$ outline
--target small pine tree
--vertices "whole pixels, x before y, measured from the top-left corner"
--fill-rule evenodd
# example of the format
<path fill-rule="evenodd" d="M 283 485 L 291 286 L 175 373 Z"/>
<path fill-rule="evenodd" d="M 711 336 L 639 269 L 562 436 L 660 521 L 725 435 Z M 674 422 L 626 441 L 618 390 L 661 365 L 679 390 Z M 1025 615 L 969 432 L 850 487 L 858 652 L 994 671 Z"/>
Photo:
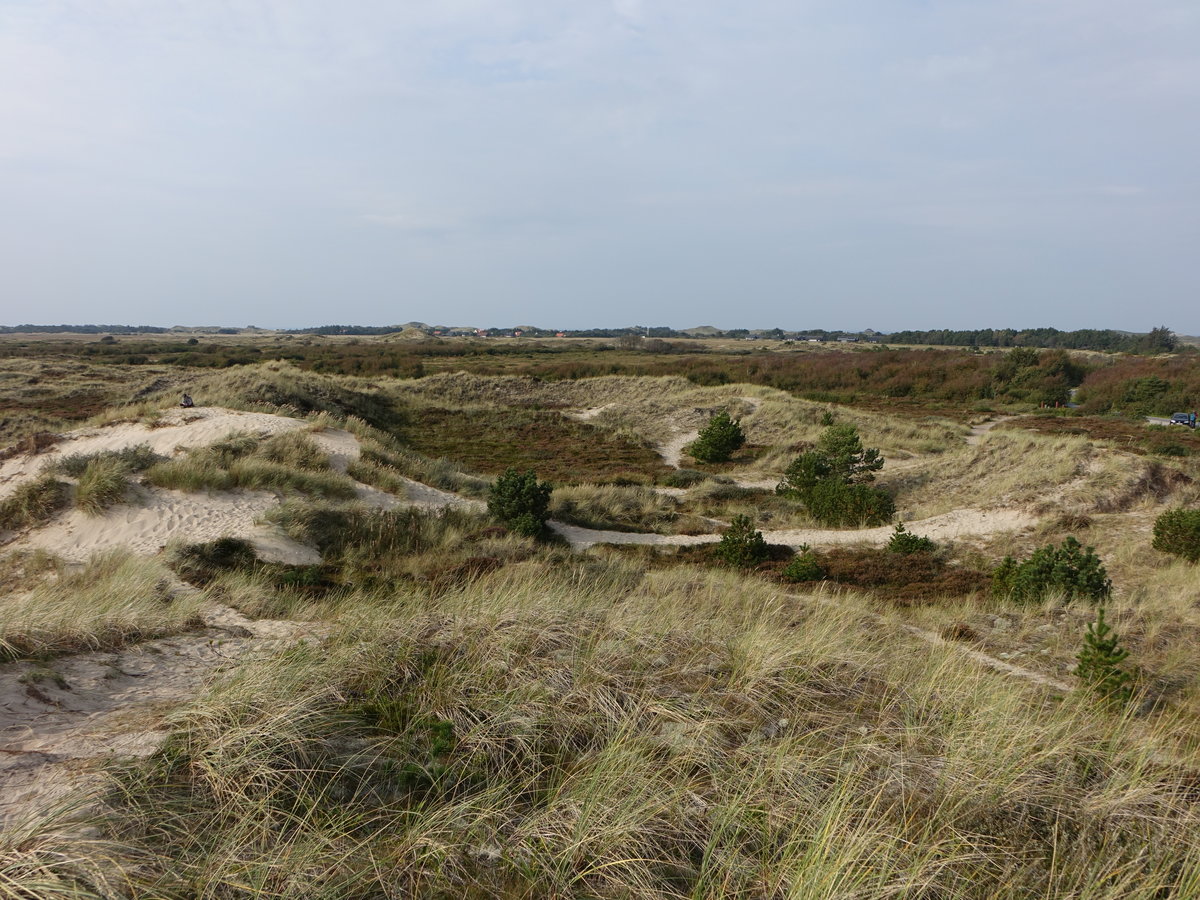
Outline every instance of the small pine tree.
<path fill-rule="evenodd" d="M 703 462 L 715 463 L 728 461 L 732 453 L 744 445 L 745 437 L 740 425 L 740 420 L 735 420 L 725 411 L 719 411 L 710 417 L 709 421 L 700 432 L 698 438 L 687 447 L 687 452 L 696 459 Z"/>
<path fill-rule="evenodd" d="M 1124 702 L 1129 700 L 1132 694 L 1131 684 L 1132 676 L 1122 665 L 1128 657 L 1129 650 L 1120 646 L 1118 636 L 1105 621 L 1105 609 L 1101 605 L 1097 611 L 1097 621 L 1088 624 L 1084 639 L 1084 645 L 1077 657 L 1078 661 L 1075 674 L 1103 700 L 1111 702 Z"/>
<path fill-rule="evenodd" d="M 745 515 L 737 515 L 732 518 L 730 526 L 723 534 L 714 551 L 718 557 L 728 565 L 739 568 L 748 568 L 767 558 L 768 547 L 760 531 L 756 530 L 750 517 Z"/>
<path fill-rule="evenodd" d="M 874 473 L 882 469 L 884 462 L 877 448 L 864 448 L 855 426 L 848 424 L 835 424 L 826 428 L 817 441 L 817 450 L 827 458 L 833 471 L 833 476 L 847 483 L 862 483 L 874 481 Z"/>
<path fill-rule="evenodd" d="M 535 538 L 544 531 L 547 519 L 552 485 L 539 481 L 532 469 L 522 473 L 510 466 L 491 486 L 488 499 L 488 511 L 514 532 Z"/>
<path fill-rule="evenodd" d="M 911 554 L 932 552 L 935 548 L 935 543 L 929 538 L 916 535 L 908 531 L 902 522 L 898 522 L 889 540 L 887 548 L 890 552 L 906 555 Z"/>

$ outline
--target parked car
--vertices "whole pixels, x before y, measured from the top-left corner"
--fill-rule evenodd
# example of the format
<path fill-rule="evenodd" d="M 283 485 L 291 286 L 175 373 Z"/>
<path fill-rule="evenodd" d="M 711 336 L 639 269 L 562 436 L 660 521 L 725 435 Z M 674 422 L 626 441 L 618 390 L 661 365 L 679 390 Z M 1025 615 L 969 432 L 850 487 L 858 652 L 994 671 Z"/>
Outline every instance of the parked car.
<path fill-rule="evenodd" d="M 1181 425 L 1195 428 L 1195 423 L 1190 413 L 1183 412 L 1178 412 L 1171 415 L 1170 424 L 1175 425 Z"/>

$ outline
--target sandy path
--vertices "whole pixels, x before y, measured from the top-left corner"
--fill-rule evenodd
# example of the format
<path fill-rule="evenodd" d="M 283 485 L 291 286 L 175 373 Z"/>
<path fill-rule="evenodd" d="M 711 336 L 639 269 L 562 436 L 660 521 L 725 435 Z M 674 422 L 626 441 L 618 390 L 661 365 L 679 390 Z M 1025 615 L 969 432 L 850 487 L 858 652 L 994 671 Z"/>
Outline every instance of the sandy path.
<path fill-rule="evenodd" d="M 205 630 L 147 642 L 117 651 L 85 653 L 44 662 L 19 662 L 0 666 L 0 827 L 16 824 L 21 818 L 67 804 L 75 808 L 93 802 L 107 782 L 101 767 L 115 758 L 145 757 L 156 751 L 169 735 L 168 713 L 196 696 L 215 673 L 254 654 L 268 653 L 306 638 L 321 639 L 323 628 L 305 623 L 247 619 L 228 607 L 213 605 L 205 613 Z"/>
<path fill-rule="evenodd" d="M 1037 523 L 1037 517 L 1022 510 L 998 509 L 994 510 L 960 509 L 926 519 L 904 523 L 911 533 L 941 542 L 970 537 L 984 536 L 1031 527 Z M 596 530 L 554 522 L 549 525 L 574 547 L 581 549 L 599 544 L 687 546 L 719 541 L 720 535 L 667 535 Z M 876 546 L 886 544 L 894 531 L 893 525 L 862 529 L 795 529 L 762 532 L 767 543 L 796 547 L 803 544 L 815 546 L 866 544 Z"/>
<path fill-rule="evenodd" d="M 972 426 L 966 438 L 967 445 L 976 445 L 980 443 L 984 435 L 997 426 L 1003 423 L 1019 418 L 1018 416 L 1005 416 L 994 419 Z"/>

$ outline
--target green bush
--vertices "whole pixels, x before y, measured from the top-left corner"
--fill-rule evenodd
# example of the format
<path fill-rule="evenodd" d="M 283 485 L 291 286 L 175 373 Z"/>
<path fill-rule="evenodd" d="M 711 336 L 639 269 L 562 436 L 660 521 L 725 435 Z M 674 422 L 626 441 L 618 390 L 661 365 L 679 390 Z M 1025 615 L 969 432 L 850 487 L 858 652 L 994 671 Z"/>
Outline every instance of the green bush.
<path fill-rule="evenodd" d="M 892 519 L 895 511 L 893 498 L 884 491 L 865 484 L 847 484 L 834 480 L 819 482 L 809 494 L 806 504 L 811 515 L 821 524 L 831 527 L 867 527 L 885 524 Z"/>
<path fill-rule="evenodd" d="M 731 457 L 732 453 L 744 445 L 745 437 L 738 420 L 732 419 L 727 411 L 719 411 L 710 417 L 709 421 L 700 432 L 698 438 L 687 447 L 687 453 L 699 461 L 711 463 L 725 462 Z"/>
<path fill-rule="evenodd" d="M 797 553 L 780 574 L 785 581 L 796 583 L 822 580 L 825 576 L 825 572 L 819 563 L 814 553 L 805 545 Z"/>
<path fill-rule="evenodd" d="M 833 476 L 833 466 L 824 454 L 814 451 L 807 451 L 796 457 L 785 469 L 783 479 L 775 490 L 778 494 L 804 500 L 809 497 L 813 489 L 820 483 L 831 480 Z"/>
<path fill-rule="evenodd" d="M 1007 556 L 993 574 L 993 590 L 997 595 L 1006 596 L 1019 601 L 1038 602 L 1048 594 L 1057 593 L 1068 599 L 1080 599 L 1102 602 L 1110 596 L 1112 587 L 1104 566 L 1092 547 L 1084 547 L 1073 537 L 1067 537 L 1060 547 L 1048 545 L 1037 550 L 1022 563 Z"/>
<path fill-rule="evenodd" d="M 902 521 L 898 522 L 886 548 L 891 552 L 906 555 L 917 553 L 925 553 L 932 552 L 936 546 L 930 538 L 918 536 L 907 531 Z"/>
<path fill-rule="evenodd" d="M 766 559 L 769 551 L 761 532 L 756 530 L 750 517 L 745 515 L 737 515 L 732 518 L 730 526 L 723 534 L 714 551 L 717 556 L 728 565 L 739 568 L 748 568 Z"/>
<path fill-rule="evenodd" d="M 884 462 L 875 448 L 864 449 L 853 425 L 832 425 L 821 435 L 814 450 L 803 452 L 790 463 L 776 489 L 777 494 L 799 500 L 818 522 L 833 527 L 857 527 L 885 524 L 891 520 L 895 512 L 894 502 L 889 494 L 868 485 Z"/>
<path fill-rule="evenodd" d="M 671 472 L 662 478 L 662 482 L 665 486 L 679 488 L 688 488 L 711 478 L 708 474 L 693 469 L 681 468 Z"/>
<path fill-rule="evenodd" d="M 489 512 L 517 534 L 533 537 L 540 535 L 545 530 L 552 486 L 544 482 L 538 482 L 535 472 L 531 469 L 523 473 L 511 467 L 496 479 L 490 490 L 487 503 Z"/>
<path fill-rule="evenodd" d="M 175 548 L 168 557 L 168 565 L 184 580 L 192 584 L 203 586 L 208 584 L 224 571 L 253 568 L 258 561 L 254 548 L 247 540 L 237 538 L 225 537 L 211 541 L 189 544 Z"/>
<path fill-rule="evenodd" d="M 1193 563 L 1200 561 L 1200 509 L 1179 509 L 1165 511 L 1155 520 L 1152 548 L 1181 557 Z"/>

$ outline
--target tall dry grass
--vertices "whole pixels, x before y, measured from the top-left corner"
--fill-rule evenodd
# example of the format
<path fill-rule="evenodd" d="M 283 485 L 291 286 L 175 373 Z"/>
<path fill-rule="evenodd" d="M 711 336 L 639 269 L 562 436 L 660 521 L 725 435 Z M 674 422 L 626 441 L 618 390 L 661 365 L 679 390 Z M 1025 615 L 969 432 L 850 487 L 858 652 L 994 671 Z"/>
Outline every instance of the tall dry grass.
<path fill-rule="evenodd" d="M 1173 721 L 1155 727 L 1073 698 L 1061 703 L 1039 687 L 999 676 L 954 653 L 878 627 L 870 609 L 852 595 L 814 604 L 734 574 L 685 568 L 647 572 L 626 563 L 579 560 L 517 564 L 437 597 L 416 591 L 341 605 L 335 636 L 324 646 L 302 645 L 235 671 L 180 720 L 181 731 L 147 767 L 129 770 L 99 837 L 124 845 L 115 862 L 140 895 L 235 897 L 458 896 L 785 897 L 1127 898 L 1188 897 L 1200 884 L 1200 848 L 1192 762 L 1156 759 Z"/>
<path fill-rule="evenodd" d="M 12 592 L 0 601 L 0 659 L 33 657 L 115 647 L 192 628 L 200 624 L 199 612 L 205 599 L 200 591 L 178 590 L 176 580 L 160 561 L 137 557 L 123 551 L 99 555 L 78 571 L 64 571 L 57 579 L 43 580 L 27 592 Z"/>

